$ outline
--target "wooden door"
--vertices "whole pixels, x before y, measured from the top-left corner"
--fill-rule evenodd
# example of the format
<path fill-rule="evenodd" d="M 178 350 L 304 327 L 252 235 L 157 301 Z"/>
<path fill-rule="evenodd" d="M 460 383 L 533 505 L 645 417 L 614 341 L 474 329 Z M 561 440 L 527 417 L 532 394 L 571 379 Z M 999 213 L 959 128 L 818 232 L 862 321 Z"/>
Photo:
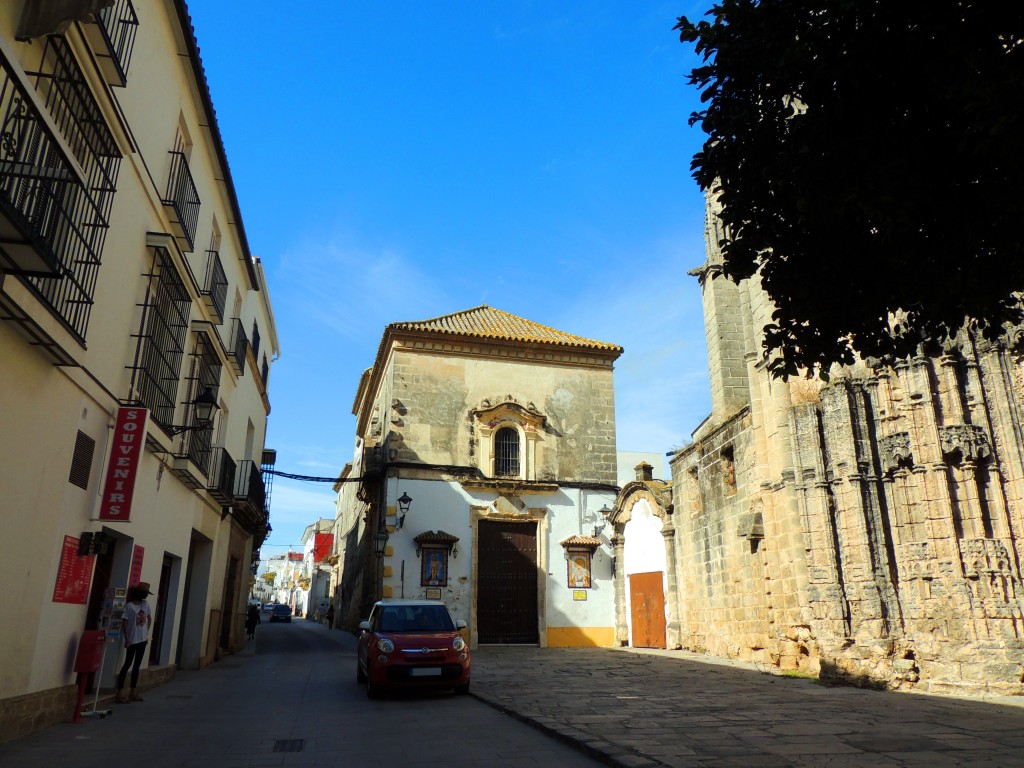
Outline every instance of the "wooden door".
<path fill-rule="evenodd" d="M 537 580 L 537 525 L 532 522 L 489 521 L 481 520 L 478 528 L 477 607 L 477 625 L 479 642 L 491 644 L 535 644 L 539 643 Z"/>
<path fill-rule="evenodd" d="M 632 628 L 632 646 L 646 648 L 666 648 L 666 636 L 665 602 L 663 586 L 663 572 L 653 572 L 633 574 L 629 576 Z"/>

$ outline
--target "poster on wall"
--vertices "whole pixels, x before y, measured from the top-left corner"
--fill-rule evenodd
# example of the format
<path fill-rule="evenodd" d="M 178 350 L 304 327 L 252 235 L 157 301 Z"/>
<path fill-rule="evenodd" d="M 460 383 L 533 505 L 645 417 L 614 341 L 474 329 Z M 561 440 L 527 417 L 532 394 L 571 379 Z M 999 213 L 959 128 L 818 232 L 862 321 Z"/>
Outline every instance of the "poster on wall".
<path fill-rule="evenodd" d="M 78 556 L 79 542 L 78 538 L 71 536 L 65 536 L 63 541 L 60 561 L 52 601 L 58 603 L 83 604 L 87 603 L 94 561 L 94 555 Z"/>
<path fill-rule="evenodd" d="M 144 547 L 135 544 L 133 552 L 128 584 L 130 586 L 140 583 L 144 558 Z"/>
<path fill-rule="evenodd" d="M 110 456 L 98 516 L 98 520 L 128 522 L 130 518 L 131 506 L 135 482 L 145 440 L 148 409 L 121 407 L 118 411 L 112 437 Z"/>

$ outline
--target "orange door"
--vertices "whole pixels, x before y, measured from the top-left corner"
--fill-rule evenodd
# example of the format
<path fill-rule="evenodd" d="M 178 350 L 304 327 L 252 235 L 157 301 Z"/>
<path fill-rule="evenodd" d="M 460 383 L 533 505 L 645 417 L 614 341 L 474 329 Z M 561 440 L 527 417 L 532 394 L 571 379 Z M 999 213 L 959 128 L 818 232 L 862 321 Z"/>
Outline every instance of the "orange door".
<path fill-rule="evenodd" d="M 665 604 L 662 572 L 649 572 L 629 575 L 632 627 L 632 647 L 666 648 L 666 631 Z"/>

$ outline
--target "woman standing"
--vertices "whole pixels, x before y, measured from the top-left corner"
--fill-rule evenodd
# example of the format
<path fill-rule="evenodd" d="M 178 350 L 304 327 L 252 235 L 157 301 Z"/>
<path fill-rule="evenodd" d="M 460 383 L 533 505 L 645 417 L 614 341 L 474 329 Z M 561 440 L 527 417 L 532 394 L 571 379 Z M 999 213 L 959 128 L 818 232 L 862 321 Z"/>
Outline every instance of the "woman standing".
<path fill-rule="evenodd" d="M 136 585 L 128 589 L 127 601 L 122 621 L 122 629 L 126 650 L 125 661 L 118 675 L 116 702 L 123 703 L 130 701 L 139 702 L 143 700 L 137 693 L 137 687 L 140 669 L 148 639 L 148 635 L 152 620 L 151 610 L 145 598 L 151 594 L 149 582 L 140 582 Z M 129 668 L 131 668 L 131 684 L 130 693 L 125 697 L 123 690 Z"/>

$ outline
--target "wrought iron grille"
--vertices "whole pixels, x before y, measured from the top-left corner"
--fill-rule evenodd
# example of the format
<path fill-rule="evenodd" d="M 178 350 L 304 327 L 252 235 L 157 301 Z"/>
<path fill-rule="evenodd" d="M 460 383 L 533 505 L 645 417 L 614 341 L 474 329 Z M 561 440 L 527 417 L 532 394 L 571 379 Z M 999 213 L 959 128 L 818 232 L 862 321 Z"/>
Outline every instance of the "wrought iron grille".
<path fill-rule="evenodd" d="M 166 194 L 162 202 L 173 209 L 177 223 L 188 245 L 186 250 L 191 251 L 194 245 L 201 202 L 199 198 L 180 135 L 176 142 L 176 148 L 170 151 L 171 163 Z"/>
<path fill-rule="evenodd" d="M 494 449 L 495 475 L 503 477 L 520 477 L 519 435 L 517 430 L 511 427 L 503 427 L 497 431 L 494 441 Z"/>
<path fill-rule="evenodd" d="M 190 403 L 208 388 L 216 395 L 219 390 L 221 366 L 214 347 L 205 333 L 196 333 L 192 361 L 185 402 L 185 425 L 191 425 L 193 420 L 193 408 Z M 182 451 L 178 454 L 187 456 L 204 474 L 208 473 L 212 448 L 213 426 L 212 421 L 208 426 L 182 432 Z"/>
<path fill-rule="evenodd" d="M 268 385 L 269 371 L 269 364 L 265 354 L 262 361 L 261 373 L 261 377 L 264 388 L 265 391 Z"/>
<path fill-rule="evenodd" d="M 230 344 L 228 352 L 228 356 L 233 362 L 239 376 L 244 375 L 246 356 L 249 343 L 240 318 L 232 318 L 230 330 Z"/>
<path fill-rule="evenodd" d="M 260 466 L 255 462 L 249 459 L 239 462 L 239 469 L 234 475 L 234 499 L 239 502 L 247 504 L 255 510 L 263 511 L 266 498 L 266 490 L 263 485 L 263 477 L 260 471 Z"/>
<path fill-rule="evenodd" d="M 224 447 L 213 447 L 211 454 L 210 468 L 208 472 L 208 489 L 213 497 L 224 504 L 231 504 L 234 498 L 234 489 L 236 473 L 236 463 Z"/>
<path fill-rule="evenodd" d="M 38 92 L 83 173 L 85 186 L 25 91 L 21 89 L 11 63 L 0 53 L 0 209 L 25 241 L 49 264 L 51 274 L 25 277 L 26 283 L 81 341 L 85 339 L 121 156 L 79 68 L 63 37 L 49 37 L 45 42 L 39 70 L 31 73 Z"/>
<path fill-rule="evenodd" d="M 131 0 L 114 0 L 113 4 L 97 12 L 97 20 L 111 54 L 111 60 L 120 75 L 121 86 L 125 84 L 132 54 L 139 21 Z"/>
<path fill-rule="evenodd" d="M 258 359 L 260 346 L 260 336 L 257 323 L 254 321 L 252 330 L 251 345 L 254 358 Z"/>
<path fill-rule="evenodd" d="M 207 262 L 206 275 L 202 294 L 217 317 L 219 322 L 223 322 L 228 285 L 228 281 L 220 259 L 219 254 L 216 250 L 208 250 L 207 255 Z"/>
<path fill-rule="evenodd" d="M 154 422 L 169 428 L 174 422 L 175 406 L 191 310 L 191 300 L 183 282 L 174 265 L 169 253 L 163 247 L 153 247 L 154 259 L 148 278 L 145 301 L 141 304 L 142 314 L 130 384 L 131 400 L 150 409 Z"/>

